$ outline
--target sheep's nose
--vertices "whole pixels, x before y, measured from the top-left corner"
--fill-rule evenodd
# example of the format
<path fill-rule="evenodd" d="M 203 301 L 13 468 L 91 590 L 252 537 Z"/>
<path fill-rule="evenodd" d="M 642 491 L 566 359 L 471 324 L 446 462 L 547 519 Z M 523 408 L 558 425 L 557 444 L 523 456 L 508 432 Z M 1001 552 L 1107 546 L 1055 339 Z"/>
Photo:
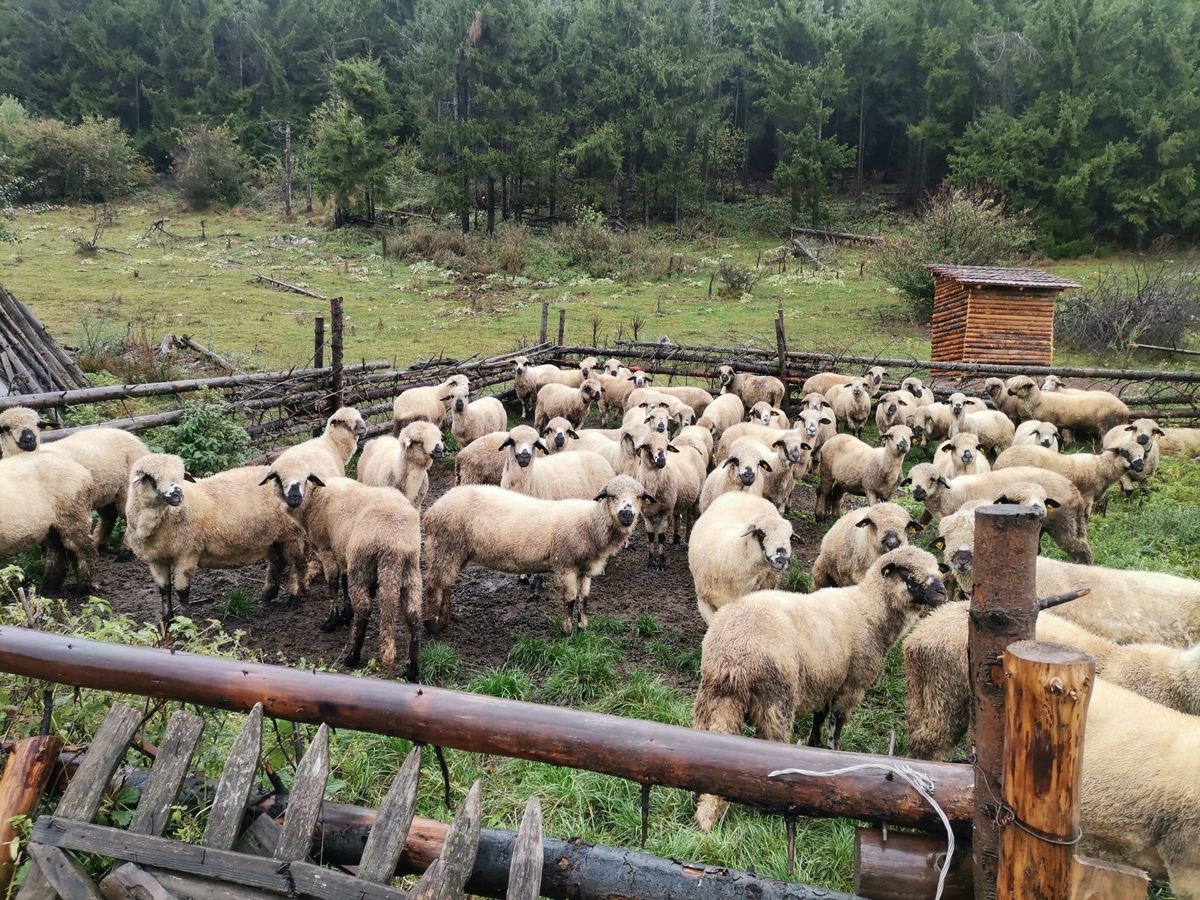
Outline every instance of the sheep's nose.
<path fill-rule="evenodd" d="M 924 603 L 934 606 L 940 605 L 947 600 L 947 591 L 941 579 L 935 577 L 925 584 L 922 598 Z"/>
<path fill-rule="evenodd" d="M 893 405 L 888 406 L 886 411 L 888 415 L 895 415 L 897 411 L 897 406 L 893 404 Z"/>
<path fill-rule="evenodd" d="M 666 460 L 665 453 L 661 453 L 654 457 L 653 461 L 655 468 L 661 469 L 666 466 Z"/>
<path fill-rule="evenodd" d="M 973 462 L 974 456 L 973 452 L 969 450 L 963 451 L 962 458 L 964 464 L 969 464 Z"/>
<path fill-rule="evenodd" d="M 432 449 L 431 453 L 431 457 L 435 459 L 441 459 L 444 455 L 444 447 L 442 444 L 438 444 Z"/>
<path fill-rule="evenodd" d="M 530 452 L 525 451 L 517 454 L 515 459 L 522 468 L 529 466 L 532 457 Z"/>
<path fill-rule="evenodd" d="M 753 468 L 747 468 L 739 471 L 739 478 L 744 486 L 750 486 L 755 482 L 756 476 Z"/>
<path fill-rule="evenodd" d="M 922 501 L 927 497 L 927 493 L 924 487 L 920 486 L 914 486 L 913 491 L 913 496 L 915 500 Z"/>
<path fill-rule="evenodd" d="M 175 507 L 181 505 L 183 498 L 183 492 L 181 486 L 173 483 L 162 495 L 165 502 L 169 505 Z"/>
<path fill-rule="evenodd" d="M 666 421 L 660 421 L 657 423 L 656 430 L 661 433 L 666 431 Z"/>
<path fill-rule="evenodd" d="M 970 567 L 973 559 L 973 554 L 971 550 L 963 549 L 958 549 L 953 552 L 951 556 L 951 563 L 958 571 L 965 571 Z"/>
<path fill-rule="evenodd" d="M 799 448 L 787 451 L 787 458 L 792 463 L 799 463 L 801 456 L 801 451 Z"/>
<path fill-rule="evenodd" d="M 1016 396 L 1016 392 L 1012 389 L 1008 389 L 1006 393 L 1010 396 Z"/>
<path fill-rule="evenodd" d="M 628 526 L 633 523 L 635 516 L 634 511 L 628 507 L 622 507 L 618 513 L 618 520 L 622 526 Z"/>
<path fill-rule="evenodd" d="M 565 442 L 565 435 L 561 432 L 556 432 L 554 439 L 554 443 L 556 447 L 560 447 L 564 446 Z"/>
<path fill-rule="evenodd" d="M 455 406 L 455 411 L 460 412 L 464 411 L 465 405 L 461 399 L 456 401 Z"/>
<path fill-rule="evenodd" d="M 1139 434 L 1137 438 L 1137 443 L 1144 446 L 1149 444 L 1150 439 L 1149 435 L 1145 434 Z"/>
<path fill-rule="evenodd" d="M 1133 470 L 1138 472 L 1143 471 L 1144 467 L 1144 461 L 1142 458 L 1138 458 L 1131 461 L 1131 466 Z"/>
<path fill-rule="evenodd" d="M 285 496 L 285 501 L 288 507 L 293 509 L 299 507 L 303 500 L 303 495 L 298 485 L 294 484 L 289 486 Z"/>
<path fill-rule="evenodd" d="M 24 428 L 17 442 L 18 447 L 23 451 L 30 452 L 37 448 L 37 438 L 31 429 Z"/>
<path fill-rule="evenodd" d="M 889 533 L 884 538 L 882 544 L 887 551 L 891 551 L 896 549 L 902 545 L 898 537 L 894 533 Z"/>
<path fill-rule="evenodd" d="M 1048 449 L 1051 447 L 1052 443 L 1051 439 L 1043 439 L 1041 442 L 1041 446 Z"/>
<path fill-rule="evenodd" d="M 773 556 L 768 557 L 768 562 L 774 570 L 779 571 L 785 568 L 790 557 L 790 551 L 784 548 L 778 548 Z"/>

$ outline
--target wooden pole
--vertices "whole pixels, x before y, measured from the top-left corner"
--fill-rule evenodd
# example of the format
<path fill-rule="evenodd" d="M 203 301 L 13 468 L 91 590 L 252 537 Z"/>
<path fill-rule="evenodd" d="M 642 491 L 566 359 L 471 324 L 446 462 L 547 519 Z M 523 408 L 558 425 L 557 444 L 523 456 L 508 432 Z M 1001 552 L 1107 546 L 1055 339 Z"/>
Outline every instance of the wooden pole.
<path fill-rule="evenodd" d="M 926 900 L 935 896 L 947 844 L 944 836 L 920 835 L 891 831 L 885 838 L 879 829 L 861 827 L 856 830 L 854 857 L 854 893 L 875 900 Z M 942 900 L 971 900 L 973 895 L 969 849 L 959 845 L 946 880 Z"/>
<path fill-rule="evenodd" d="M 549 303 L 544 302 L 541 307 L 541 313 L 538 343 L 545 343 L 547 339 L 548 315 Z"/>
<path fill-rule="evenodd" d="M 1070 895 L 1075 847 L 1080 835 L 1080 792 L 1086 712 L 1095 675 L 1094 658 L 1074 648 L 1034 641 L 1021 641 L 1010 645 L 1004 658 L 1006 705 L 1005 747 L 1000 842 L 1000 869 L 996 893 L 998 900 L 1056 900 Z"/>
<path fill-rule="evenodd" d="M 788 351 L 784 319 L 784 310 L 781 305 L 777 311 L 775 323 L 779 361 L 779 377 L 785 388 L 785 392 L 781 402 L 781 408 L 786 415 L 791 416 L 790 391 L 787 386 L 787 355 Z"/>
<path fill-rule="evenodd" d="M 30 737 L 17 742 L 8 757 L 0 783 L 0 896 L 6 896 L 15 870 L 16 853 L 12 844 L 18 837 L 16 828 L 10 823 L 13 817 L 33 815 L 59 757 L 63 744 L 57 736 Z"/>
<path fill-rule="evenodd" d="M 942 833 L 942 822 L 918 793 L 903 782 L 865 771 L 818 778 L 792 776 L 770 779 L 764 773 L 782 768 L 829 769 L 861 763 L 895 763 L 896 758 L 802 747 L 558 707 L 514 701 L 380 679 L 362 678 L 97 641 L 0 626 L 0 671 L 99 690 L 175 699 L 204 706 L 247 712 L 261 701 L 266 715 L 298 722 L 367 731 L 451 748 L 550 763 L 612 775 L 634 781 L 714 794 L 764 809 L 808 816 L 836 816 L 888 822 Z M 934 797 L 959 828 L 971 820 L 971 768 L 963 764 L 905 761 L 934 780 Z"/>
<path fill-rule="evenodd" d="M 284 210 L 287 217 L 292 215 L 293 175 L 291 149 L 291 132 L 290 123 L 285 123 L 284 130 L 283 168 L 284 178 Z"/>
<path fill-rule="evenodd" d="M 1005 649 L 1012 642 L 1034 638 L 1038 605 L 1035 580 L 1035 560 L 1038 548 L 1041 521 L 1031 507 L 990 505 L 978 508 L 975 518 L 975 585 L 970 608 L 968 655 L 973 697 L 971 713 L 975 748 L 974 817 L 972 832 L 973 873 L 975 900 L 992 900 L 995 896 L 1000 837 L 995 824 L 1003 764 L 1004 707 L 1005 693 L 999 670 Z"/>
<path fill-rule="evenodd" d="M 330 347 L 331 351 L 330 402 L 331 412 L 342 406 L 344 399 L 344 369 L 343 364 L 344 306 L 342 297 L 331 298 L 331 336 Z"/>
<path fill-rule="evenodd" d="M 561 308 L 559 314 L 557 344 L 558 346 L 562 346 L 565 342 L 565 334 L 566 308 Z"/>
<path fill-rule="evenodd" d="M 325 319 L 322 315 L 314 318 L 314 344 L 313 365 L 317 368 L 324 368 Z"/>

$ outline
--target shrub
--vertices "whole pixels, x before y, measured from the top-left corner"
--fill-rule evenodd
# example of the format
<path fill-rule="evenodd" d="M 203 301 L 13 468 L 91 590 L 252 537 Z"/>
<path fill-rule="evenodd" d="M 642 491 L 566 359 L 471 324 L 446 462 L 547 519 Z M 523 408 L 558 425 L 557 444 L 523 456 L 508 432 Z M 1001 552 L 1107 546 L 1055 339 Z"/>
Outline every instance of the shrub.
<path fill-rule="evenodd" d="M 877 251 L 876 260 L 881 276 L 898 290 L 914 313 L 926 320 L 932 314 L 933 280 L 924 264 L 945 263 L 964 265 L 1003 265 L 1018 261 L 1027 255 L 1035 240 L 1035 235 L 1024 213 L 1011 213 L 1002 197 L 993 193 L 943 188 L 929 198 L 907 236 L 886 238 Z"/>
<path fill-rule="evenodd" d="M 172 174 L 183 195 L 192 206 L 202 209 L 216 203 L 235 204 L 240 198 L 245 180 L 245 166 L 240 149 L 227 129 L 195 125 L 181 131 L 179 141 L 172 154 Z"/>
<path fill-rule="evenodd" d="M 726 259 L 722 259 L 719 264 L 719 274 L 721 281 L 720 294 L 724 296 L 740 296 L 751 293 L 759 281 L 766 273 L 765 269 L 755 270 L 738 264 Z"/>
<path fill-rule="evenodd" d="M 501 224 L 497 229 L 493 250 L 499 266 L 502 271 L 510 275 L 517 275 L 521 273 L 525 264 L 525 246 L 528 235 L 528 228 L 522 224 Z"/>
<path fill-rule="evenodd" d="M 1140 259 L 1126 270 L 1111 269 L 1100 274 L 1094 287 L 1069 295 L 1059 302 L 1055 316 L 1055 330 L 1063 342 L 1080 349 L 1096 352 L 1126 350 L 1131 342 L 1144 343 L 1175 347 L 1192 329 L 1200 315 L 1200 273 L 1167 259 Z"/>
<path fill-rule="evenodd" d="M 73 201 L 107 201 L 129 194 L 148 180 L 148 168 L 135 151 L 117 122 L 111 119 L 86 118 L 76 127 L 54 119 L 32 119 L 11 128 L 12 156 L 15 161 L 14 174 L 25 179 L 23 193 L 30 199 L 65 199 Z"/>
<path fill-rule="evenodd" d="M 154 317 L 142 317 L 122 325 L 107 313 L 97 312 L 95 307 L 85 307 L 81 315 L 76 360 L 85 371 L 96 373 L 105 372 L 116 383 L 122 384 L 167 381 L 175 377 L 176 369 L 170 357 L 159 354 L 159 339 L 154 334 L 161 334 Z"/>
<path fill-rule="evenodd" d="M 244 428 L 231 419 L 219 394 L 208 392 L 201 392 L 184 403 L 184 416 L 178 424 L 168 429 L 162 443 L 163 452 L 175 454 L 183 458 L 187 470 L 197 477 L 209 475 L 242 464 L 248 455 L 251 440 Z"/>

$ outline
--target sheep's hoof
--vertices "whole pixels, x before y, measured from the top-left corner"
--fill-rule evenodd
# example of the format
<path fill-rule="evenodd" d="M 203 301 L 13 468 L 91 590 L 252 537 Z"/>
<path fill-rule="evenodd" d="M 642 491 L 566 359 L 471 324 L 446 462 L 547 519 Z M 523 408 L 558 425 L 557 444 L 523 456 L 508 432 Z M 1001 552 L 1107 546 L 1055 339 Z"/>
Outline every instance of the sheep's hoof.
<path fill-rule="evenodd" d="M 529 579 L 530 590 L 532 594 L 538 594 L 542 589 L 544 582 L 544 575 L 538 574 Z"/>
<path fill-rule="evenodd" d="M 427 633 L 434 636 L 439 635 L 443 629 L 440 623 L 435 620 L 429 620 L 424 623 Z"/>
<path fill-rule="evenodd" d="M 294 610 L 299 608 L 300 604 L 300 600 L 298 596 L 289 594 L 284 597 L 283 608 L 289 610 Z"/>
<path fill-rule="evenodd" d="M 330 633 L 336 630 L 340 624 L 340 617 L 335 614 L 331 614 L 324 623 L 320 626 L 320 631 L 326 633 Z"/>
<path fill-rule="evenodd" d="M 562 633 L 567 636 L 571 636 L 573 629 L 573 625 L 569 619 L 564 619 L 562 623 Z"/>
<path fill-rule="evenodd" d="M 680 535 L 676 534 L 673 538 L 673 544 L 677 546 L 681 543 L 681 539 Z"/>
<path fill-rule="evenodd" d="M 270 604 L 278 597 L 280 590 L 278 586 L 273 587 L 265 590 L 259 595 L 260 602 Z"/>
<path fill-rule="evenodd" d="M 355 652 L 348 654 L 344 661 L 344 665 L 348 668 L 359 668 L 361 665 L 361 657 L 360 653 Z"/>

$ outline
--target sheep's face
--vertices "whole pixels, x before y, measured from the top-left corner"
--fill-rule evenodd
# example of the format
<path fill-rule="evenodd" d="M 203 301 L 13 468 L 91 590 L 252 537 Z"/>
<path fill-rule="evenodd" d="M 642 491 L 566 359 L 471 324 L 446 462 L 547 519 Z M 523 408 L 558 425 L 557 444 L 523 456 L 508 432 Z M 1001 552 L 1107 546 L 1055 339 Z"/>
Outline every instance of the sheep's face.
<path fill-rule="evenodd" d="M 939 470 L 930 463 L 921 463 L 911 469 L 908 477 L 901 481 L 901 486 L 911 485 L 914 499 L 921 503 L 938 495 L 941 491 L 949 488 L 949 484 Z"/>
<path fill-rule="evenodd" d="M 416 455 L 418 459 L 428 465 L 430 460 L 444 458 L 444 444 L 441 432 L 437 426 L 427 422 L 415 422 L 407 426 L 402 430 L 400 438 L 407 455 Z"/>
<path fill-rule="evenodd" d="M 765 401 L 759 401 L 751 407 L 748 417 L 751 422 L 767 427 L 771 426 L 772 410 L 771 405 Z"/>
<path fill-rule="evenodd" d="M 590 379 L 594 377 L 595 371 L 599 361 L 594 357 L 588 357 L 580 362 L 579 367 L 584 379 Z"/>
<path fill-rule="evenodd" d="M 918 533 L 921 527 L 909 519 L 901 521 L 886 511 L 882 511 L 877 506 L 874 513 L 868 509 L 855 524 L 855 528 L 866 529 L 875 542 L 880 553 L 889 552 L 907 544 L 909 536 Z"/>
<path fill-rule="evenodd" d="M 909 406 L 908 402 L 902 398 L 898 392 L 889 392 L 880 399 L 880 405 L 884 410 L 885 416 L 890 420 L 894 420 L 901 415 L 902 409 L 907 409 Z"/>
<path fill-rule="evenodd" d="M 634 382 L 634 389 L 645 388 L 652 382 L 652 377 L 641 371 L 635 371 L 628 378 L 628 380 Z"/>
<path fill-rule="evenodd" d="M 610 480 L 602 491 L 593 500 L 604 504 L 611 520 L 619 524 L 622 529 L 631 530 L 635 523 L 640 509 L 644 505 L 656 503 L 656 498 L 647 492 L 638 480 L 628 476 L 620 475 Z"/>
<path fill-rule="evenodd" d="M 804 396 L 801 402 L 801 410 L 813 410 L 819 412 L 826 408 L 831 408 L 824 395 L 816 392 L 812 392 Z"/>
<path fill-rule="evenodd" d="M 1040 390 L 1047 392 L 1055 392 L 1059 390 L 1061 386 L 1061 381 L 1058 376 L 1052 375 L 1048 375 L 1044 380 Z"/>
<path fill-rule="evenodd" d="M 1135 436 L 1136 443 L 1144 447 L 1149 447 L 1156 437 L 1165 436 L 1165 432 L 1158 426 L 1155 420 L 1147 418 L 1142 418 L 1134 421 L 1123 429 L 1123 433 Z"/>
<path fill-rule="evenodd" d="M 343 407 L 336 411 L 327 422 L 326 431 L 328 432 L 335 428 L 342 428 L 354 435 L 356 441 L 360 440 L 366 433 L 367 427 L 362 415 L 355 409 L 351 407 Z"/>
<path fill-rule="evenodd" d="M 620 373 L 621 365 L 620 361 L 614 358 L 611 358 L 604 363 L 603 373 L 616 378 Z"/>
<path fill-rule="evenodd" d="M 847 386 L 851 394 L 855 401 L 860 401 L 865 397 L 869 397 L 870 393 L 870 388 L 867 382 L 862 379 L 856 379 Z"/>
<path fill-rule="evenodd" d="M 738 480 L 745 488 L 753 485 L 757 478 L 759 469 L 769 472 L 774 470 L 768 462 L 753 455 L 747 454 L 744 459 L 737 456 L 732 456 L 723 463 L 723 467 L 727 468 L 732 476 Z"/>
<path fill-rule="evenodd" d="M 967 403 L 967 397 L 961 392 L 955 392 L 948 397 L 948 401 L 952 415 L 957 418 L 962 415 L 965 411 Z"/>
<path fill-rule="evenodd" d="M 1058 448 L 1058 431 L 1056 426 L 1048 423 L 1044 423 L 1038 425 L 1029 432 L 1032 437 L 1035 445 L 1057 452 Z"/>
<path fill-rule="evenodd" d="M 509 437 L 499 446 L 498 451 L 508 451 L 513 461 L 522 468 L 528 468 L 532 463 L 535 452 L 539 450 L 544 454 L 548 454 L 549 450 L 536 431 L 531 426 L 518 426 L 509 432 Z"/>
<path fill-rule="evenodd" d="M 1037 395 L 1040 391 L 1033 379 L 1027 376 L 1015 376 L 1006 382 L 1006 386 L 1007 394 L 1020 400 L 1024 400 L 1029 399 Z"/>
<path fill-rule="evenodd" d="M 185 470 L 182 458 L 168 454 L 153 454 L 145 457 L 135 466 L 131 474 L 131 486 L 139 486 L 160 502 L 171 507 L 179 507 L 184 501 L 183 481 L 195 481 Z"/>
<path fill-rule="evenodd" d="M 781 461 L 793 465 L 799 463 L 812 449 L 812 445 L 804 441 L 801 435 L 797 433 L 784 432 L 783 436 L 773 442 L 771 446 L 778 452 Z"/>
<path fill-rule="evenodd" d="M 947 592 L 941 577 L 941 571 L 935 559 L 930 553 L 913 546 L 903 546 L 886 554 L 880 558 L 878 571 L 889 588 L 886 593 L 889 600 L 898 601 L 907 605 L 936 607 L 946 602 Z"/>
<path fill-rule="evenodd" d="M 1106 448 L 1103 453 L 1113 454 L 1123 462 L 1124 468 L 1140 473 L 1145 469 L 1145 448 L 1136 444 L 1130 444 L 1124 447 L 1114 447 Z"/>
<path fill-rule="evenodd" d="M 461 386 L 456 385 L 450 390 L 448 395 L 442 398 L 442 402 L 451 404 L 453 411 L 460 414 L 464 412 L 469 404 L 468 393 L 468 389 L 465 385 Z"/>
<path fill-rule="evenodd" d="M 579 435 L 568 420 L 562 417 L 554 417 L 548 421 L 542 432 L 542 437 L 552 451 L 556 452 L 566 446 L 568 439 L 579 439 Z"/>
<path fill-rule="evenodd" d="M 581 396 L 585 403 L 589 404 L 595 401 L 601 396 L 602 388 L 600 382 L 591 378 L 587 378 L 581 385 L 580 390 Z"/>
<path fill-rule="evenodd" d="M 647 410 L 644 421 L 644 423 L 649 430 L 665 434 L 667 432 L 670 416 L 666 408 L 662 406 L 658 406 Z"/>
<path fill-rule="evenodd" d="M 992 399 L 994 403 L 998 403 L 1001 397 L 1006 396 L 1006 388 L 1005 383 L 1002 379 L 995 377 L 991 377 L 985 380 L 984 389 L 986 394 Z"/>
<path fill-rule="evenodd" d="M 939 526 L 940 535 L 931 543 L 931 547 L 942 552 L 944 560 L 955 579 L 965 586 L 973 580 L 974 505 L 969 511 L 965 509 L 943 519 Z"/>
<path fill-rule="evenodd" d="M 901 389 L 909 392 L 915 397 L 921 397 L 924 392 L 924 387 L 923 382 L 918 378 L 910 377 L 903 380 L 901 384 Z"/>
<path fill-rule="evenodd" d="M 913 437 L 913 430 L 904 425 L 896 425 L 888 429 L 884 434 L 882 440 L 883 445 L 891 448 L 892 452 L 899 456 L 904 456 L 910 448 Z"/>
<path fill-rule="evenodd" d="M 870 383 L 874 386 L 876 390 L 882 385 L 883 379 L 887 376 L 887 371 L 882 367 L 876 366 L 869 369 L 864 377 Z"/>
<path fill-rule="evenodd" d="M 3 450 L 9 450 L 13 447 L 24 452 L 32 452 L 39 447 L 39 421 L 37 413 L 27 408 L 17 407 L 0 414 L 0 456 Z"/>
<path fill-rule="evenodd" d="M 948 454 L 964 467 L 969 467 L 976 461 L 978 454 L 983 452 L 983 448 L 975 434 L 963 432 L 941 445 L 939 451 Z"/>
<path fill-rule="evenodd" d="M 695 420 L 695 413 L 692 407 L 681 402 L 674 407 L 672 417 L 680 428 L 693 424 Z"/>
<path fill-rule="evenodd" d="M 742 535 L 750 538 L 758 544 L 764 560 L 769 567 L 776 572 L 783 571 L 790 561 L 791 551 L 792 525 L 788 522 L 777 517 L 750 523 Z"/>
<path fill-rule="evenodd" d="M 520 378 L 525 375 L 529 368 L 529 361 L 527 357 L 523 356 L 518 356 L 514 361 L 514 369 L 516 378 Z"/>
<path fill-rule="evenodd" d="M 829 426 L 833 424 L 833 420 L 819 410 L 805 409 L 800 414 L 793 428 L 800 431 L 811 441 L 815 441 L 820 432 L 822 426 Z"/>
<path fill-rule="evenodd" d="M 724 388 L 728 388 L 732 383 L 736 374 L 731 366 L 727 365 L 722 365 L 717 371 L 717 376 L 720 383 Z"/>
<path fill-rule="evenodd" d="M 638 452 L 643 455 L 648 464 L 657 469 L 664 469 L 667 464 L 667 453 L 677 453 L 681 451 L 668 441 L 665 435 L 656 432 L 650 434 L 638 448 Z"/>

